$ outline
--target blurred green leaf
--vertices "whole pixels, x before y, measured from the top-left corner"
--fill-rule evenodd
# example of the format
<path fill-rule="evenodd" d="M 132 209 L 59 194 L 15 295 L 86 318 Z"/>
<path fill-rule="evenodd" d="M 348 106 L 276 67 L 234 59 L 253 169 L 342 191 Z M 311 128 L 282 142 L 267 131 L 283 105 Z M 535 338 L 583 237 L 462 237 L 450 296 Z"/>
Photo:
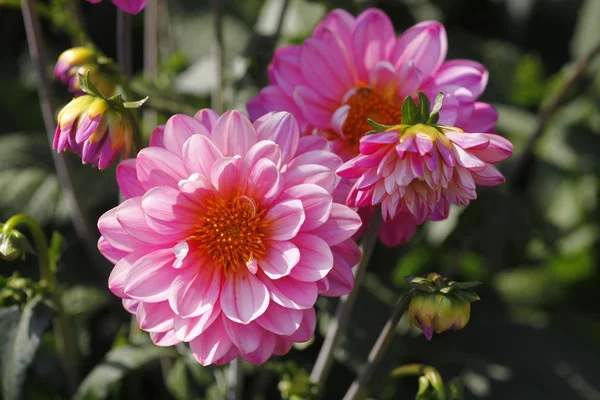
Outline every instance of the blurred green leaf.
<path fill-rule="evenodd" d="M 514 74 L 510 96 L 511 101 L 516 105 L 529 107 L 538 105 L 544 93 L 545 74 L 542 60 L 539 56 L 531 54 L 524 54 L 518 61 Z"/>
<path fill-rule="evenodd" d="M 32 362 L 44 332 L 55 312 L 45 303 L 41 297 L 36 297 L 24 307 L 22 313 L 16 305 L 0 311 L 0 341 L 3 395 L 4 399 L 17 400 L 21 398 L 23 386 L 26 376 L 27 369 Z"/>
<path fill-rule="evenodd" d="M 114 384 L 130 373 L 146 365 L 163 357 L 174 358 L 177 354 L 174 348 L 159 347 L 149 342 L 147 343 L 131 344 L 114 349 L 107 353 L 103 361 L 92 369 L 80 385 L 74 398 L 89 400 L 103 399 L 108 397 Z"/>
<path fill-rule="evenodd" d="M 588 54 L 593 48 L 597 46 L 600 41 L 600 24 L 597 22 L 600 21 L 600 1 L 594 0 L 585 0 L 579 10 L 579 15 L 574 33 L 571 40 L 571 54 L 574 59 L 578 59 Z"/>
<path fill-rule="evenodd" d="M 107 304 L 110 299 L 109 294 L 106 290 L 101 290 L 98 288 L 89 286 L 77 285 L 78 286 L 71 287 L 63 293 L 63 302 L 66 314 L 73 316 L 88 314 L 90 314 Z"/>

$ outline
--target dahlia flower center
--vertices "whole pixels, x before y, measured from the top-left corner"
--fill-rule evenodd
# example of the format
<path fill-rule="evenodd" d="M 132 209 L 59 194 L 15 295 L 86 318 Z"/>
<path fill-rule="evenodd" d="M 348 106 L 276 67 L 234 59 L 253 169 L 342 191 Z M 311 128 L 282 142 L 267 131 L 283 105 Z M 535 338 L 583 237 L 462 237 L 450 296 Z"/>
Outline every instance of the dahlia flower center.
<path fill-rule="evenodd" d="M 388 98 L 369 87 L 365 86 L 356 89 L 354 93 L 347 100 L 345 104 L 350 107 L 347 117 L 342 127 L 343 136 L 348 141 L 358 146 L 360 138 L 364 136 L 364 134 L 372 129 L 366 120 L 369 119 L 384 125 L 393 125 L 401 122 L 401 104 L 392 97 Z"/>
<path fill-rule="evenodd" d="M 217 197 L 208 201 L 206 213 L 202 217 L 201 226 L 196 231 L 192 238 L 203 253 L 211 257 L 215 264 L 225 271 L 234 270 L 241 265 L 245 265 L 249 260 L 265 255 L 265 246 L 262 239 L 264 235 L 261 231 L 264 226 L 262 219 L 265 210 L 258 210 L 255 201 L 246 196 L 239 196 L 230 201 Z"/>

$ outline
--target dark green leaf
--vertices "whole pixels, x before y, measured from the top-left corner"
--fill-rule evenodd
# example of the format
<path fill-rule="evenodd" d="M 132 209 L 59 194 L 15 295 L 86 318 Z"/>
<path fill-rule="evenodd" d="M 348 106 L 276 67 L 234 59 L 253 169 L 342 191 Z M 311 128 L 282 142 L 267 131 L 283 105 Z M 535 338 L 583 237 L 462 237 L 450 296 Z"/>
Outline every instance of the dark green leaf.
<path fill-rule="evenodd" d="M 449 286 L 460 289 L 470 289 L 481 285 L 483 283 L 475 281 L 465 282 L 460 282 L 450 281 L 448 284 Z"/>
<path fill-rule="evenodd" d="M 402 124 L 413 125 L 419 123 L 417 106 L 415 105 L 414 101 L 411 96 L 407 96 L 403 101 L 401 110 L 402 116 Z"/>
<path fill-rule="evenodd" d="M 374 132 L 382 132 L 392 127 L 393 126 L 384 125 L 372 120 L 373 119 L 368 118 L 367 121 L 370 126 L 376 131 Z"/>
<path fill-rule="evenodd" d="M 36 297 L 24 307 L 22 313 L 16 305 L 6 309 L 0 310 L 0 324 L 2 343 L 1 347 L 2 385 L 3 399 L 20 399 L 28 367 L 32 362 L 44 332 L 53 314 L 53 310 L 45 303 L 41 297 Z"/>
<path fill-rule="evenodd" d="M 131 344 L 113 349 L 105 356 L 104 360 L 93 369 L 89 373 L 80 385 L 74 398 L 77 399 L 104 399 L 109 395 L 112 385 L 119 381 L 128 374 L 160 358 L 165 357 L 171 358 L 176 356 L 177 354 L 174 348 L 169 348 L 159 347 L 151 343 L 145 343 L 141 344 Z"/>
<path fill-rule="evenodd" d="M 454 296 L 455 296 L 464 301 L 472 302 L 480 300 L 480 298 L 478 294 L 474 292 L 461 290 L 458 290 L 453 292 Z"/>
<path fill-rule="evenodd" d="M 418 119 L 420 123 L 424 123 L 424 122 L 428 121 L 430 113 L 431 108 L 431 104 L 429 99 L 428 98 L 423 92 L 419 92 L 418 95 L 419 100 L 418 109 Z"/>

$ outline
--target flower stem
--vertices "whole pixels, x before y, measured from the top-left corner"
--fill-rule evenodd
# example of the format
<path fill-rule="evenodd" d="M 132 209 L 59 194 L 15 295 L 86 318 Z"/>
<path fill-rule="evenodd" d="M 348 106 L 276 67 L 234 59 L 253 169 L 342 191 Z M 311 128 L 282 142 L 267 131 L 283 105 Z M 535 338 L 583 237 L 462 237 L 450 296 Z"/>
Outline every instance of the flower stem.
<path fill-rule="evenodd" d="M 144 10 L 144 77 L 147 81 L 151 82 L 155 80 L 157 74 L 158 58 L 158 42 L 159 36 L 158 32 L 159 18 L 159 8 L 163 7 L 162 0 L 156 0 L 148 3 Z M 145 128 L 150 127 L 155 127 L 158 123 L 156 110 L 146 108 L 143 113 L 143 123 Z"/>
<path fill-rule="evenodd" d="M 401 296 L 397 302 L 391 315 L 381 332 L 368 357 L 367 362 L 359 375 L 351 385 L 343 399 L 344 400 L 352 400 L 363 399 L 368 394 L 368 386 L 373 378 L 377 369 L 389 347 L 394 335 L 395 330 L 402 316 L 408 308 L 412 294 L 411 292 Z"/>
<path fill-rule="evenodd" d="M 117 46 L 117 60 L 125 76 L 129 77 L 133 74 L 132 53 L 132 16 L 124 11 L 117 9 L 117 30 L 116 34 Z"/>
<path fill-rule="evenodd" d="M 381 211 L 379 206 L 374 213 L 365 235 L 361 244 L 362 256 L 361 260 L 355 270 L 355 281 L 353 290 L 348 294 L 341 298 L 337 308 L 336 313 L 331 322 L 323 344 L 320 350 L 316 361 L 311 372 L 310 379 L 321 387 L 325 382 L 333 364 L 334 352 L 341 340 L 349 322 L 351 313 L 357 297 L 358 292 L 371 256 L 378 239 L 378 234 L 382 221 Z"/>
<path fill-rule="evenodd" d="M 211 95 L 211 108 L 221 114 L 224 110 L 224 78 L 225 56 L 223 32 L 223 9 L 221 0 L 212 0 L 212 8 L 214 32 L 213 56 L 216 61 L 216 82 Z"/>
<path fill-rule="evenodd" d="M 34 0 L 21 0 L 22 10 L 30 55 L 36 68 L 37 85 L 45 128 L 50 144 L 52 144 L 56 126 L 55 119 L 56 111 L 53 102 L 53 96 L 46 72 L 44 46 L 39 20 Z M 58 178 L 65 198 L 70 205 L 71 218 L 77 235 L 85 245 L 93 265 L 103 278 L 108 278 L 108 270 L 105 266 L 106 262 L 99 257 L 96 244 L 98 238 L 94 235 L 95 229 L 87 217 L 81 204 L 74 191 L 72 173 L 63 155 L 52 152 L 53 160 Z"/>
<path fill-rule="evenodd" d="M 235 359 L 231 361 L 228 371 L 228 385 L 227 400 L 240 400 L 242 397 L 242 385 L 243 375 L 241 365 L 241 361 L 239 358 L 235 358 Z"/>
<path fill-rule="evenodd" d="M 586 55 L 580 59 L 571 67 L 564 82 L 557 92 L 551 98 L 551 99 L 541 106 L 538 114 L 535 128 L 533 133 L 529 138 L 516 163 L 511 175 L 508 180 L 515 188 L 523 190 L 527 187 L 528 179 L 534 163 L 535 159 L 533 152 L 534 146 L 542 135 L 550 119 L 568 94 L 573 86 L 583 74 L 590 64 L 600 53 L 600 43 Z"/>
<path fill-rule="evenodd" d="M 79 382 L 79 357 L 75 337 L 71 323 L 65 312 L 62 301 L 62 295 L 60 287 L 57 283 L 55 275 L 56 266 L 51 264 L 48 247 L 48 243 L 40 226 L 32 217 L 24 214 L 17 214 L 9 219 L 4 225 L 3 230 L 8 231 L 14 229 L 19 225 L 23 225 L 27 227 L 33 239 L 36 253 L 38 256 L 40 275 L 40 283 L 45 283 L 54 304 L 57 309 L 57 316 L 53 323 L 58 352 L 62 354 L 66 372 L 68 385 L 71 392 L 73 393 Z"/>

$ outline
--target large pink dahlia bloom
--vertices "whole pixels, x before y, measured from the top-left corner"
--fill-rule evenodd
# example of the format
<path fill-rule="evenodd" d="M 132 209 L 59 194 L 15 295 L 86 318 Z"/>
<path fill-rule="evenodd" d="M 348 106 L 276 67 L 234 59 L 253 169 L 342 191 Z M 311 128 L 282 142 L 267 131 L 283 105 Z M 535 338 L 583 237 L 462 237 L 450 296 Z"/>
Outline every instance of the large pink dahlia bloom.
<path fill-rule="evenodd" d="M 109 287 L 137 317 L 140 327 L 149 332 L 154 343 L 165 346 L 187 341 L 195 357 L 202 365 L 227 363 L 238 355 L 251 363 L 263 363 L 272 355 L 286 354 L 294 342 L 305 342 L 313 335 L 316 321 L 314 305 L 318 295 L 339 296 L 350 291 L 353 284 L 352 267 L 359 261 L 360 253 L 352 237 L 361 225 L 359 216 L 345 205 L 333 202 L 332 194 L 341 179 L 333 172 L 343 163 L 336 155 L 323 149 L 328 145 L 322 138 L 300 138 L 298 125 L 292 115 L 283 112 L 266 115 L 252 124 L 247 117 L 235 111 L 219 115 L 210 110 L 202 110 L 194 117 L 176 115 L 154 132 L 150 147 L 141 150 L 136 158 L 123 161 L 117 169 L 119 186 L 127 200 L 101 217 L 98 224 L 102 236 L 99 243 L 100 251 L 116 265 L 109 279 Z"/>
<path fill-rule="evenodd" d="M 493 186 L 503 183 L 505 179 L 499 170 L 491 164 L 507 159 L 512 155 L 513 146 L 507 139 L 494 134 L 465 132 L 457 128 L 418 124 L 411 126 L 399 126 L 391 128 L 384 132 L 371 134 L 361 138 L 359 147 L 360 155 L 346 162 L 337 172 L 341 176 L 355 181 L 346 203 L 355 207 L 361 207 L 381 204 L 384 220 L 392 220 L 399 215 L 409 213 L 419 225 L 429 218 L 436 220 L 447 217 L 451 204 L 466 205 L 476 197 L 476 185 Z"/>
<path fill-rule="evenodd" d="M 371 129 L 367 123 L 367 117 L 386 125 L 397 125 L 401 119 L 401 103 L 406 96 L 415 96 L 420 91 L 432 99 L 440 92 L 444 92 L 444 107 L 440 115 L 439 124 L 458 127 L 469 132 L 490 132 L 497 119 L 497 113 L 491 105 L 476 101 L 486 87 L 488 74 L 482 64 L 469 60 L 446 61 L 447 39 L 444 27 L 436 21 L 427 21 L 416 24 L 397 38 L 390 19 L 380 10 L 368 9 L 355 18 L 344 10 L 334 10 L 317 26 L 312 36 L 300 45 L 280 48 L 275 54 L 269 69 L 270 84 L 246 105 L 251 117 L 257 118 L 269 111 L 284 110 L 295 115 L 300 124 L 302 133 L 322 135 L 330 140 L 333 150 L 345 161 L 359 154 L 359 139 Z M 417 221 L 413 220 L 410 213 L 404 213 L 381 228 L 380 237 L 385 244 L 393 246 L 409 240 L 415 230 Z"/>

